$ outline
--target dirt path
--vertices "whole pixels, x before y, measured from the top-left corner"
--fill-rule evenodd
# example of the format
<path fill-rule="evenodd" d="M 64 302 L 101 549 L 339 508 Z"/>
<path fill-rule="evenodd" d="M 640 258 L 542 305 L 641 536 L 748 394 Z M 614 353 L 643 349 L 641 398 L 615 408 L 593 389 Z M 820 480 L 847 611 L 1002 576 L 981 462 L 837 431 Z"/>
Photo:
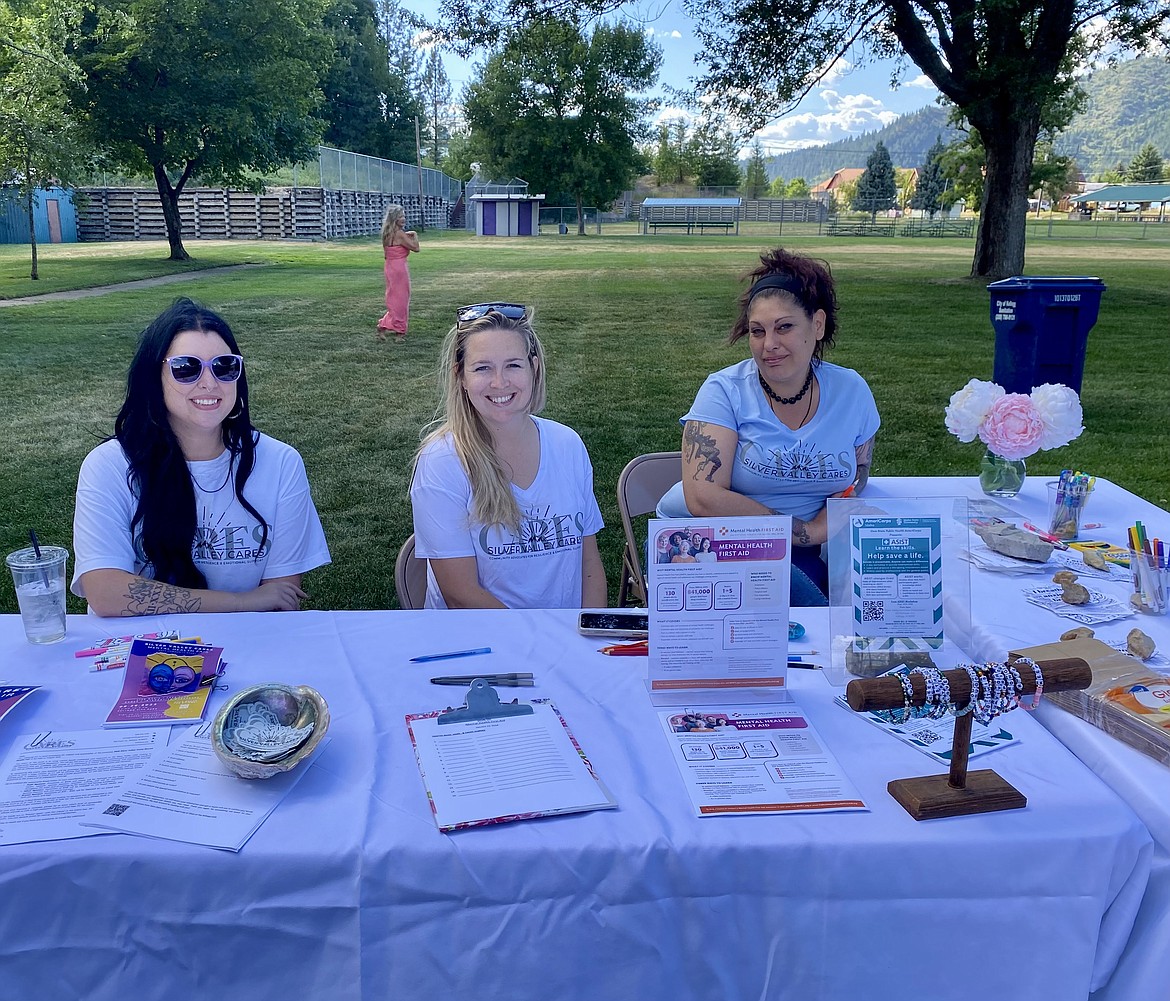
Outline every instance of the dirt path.
<path fill-rule="evenodd" d="M 209 275 L 219 275 L 229 272 L 267 266 L 263 264 L 251 263 L 245 264 L 217 267 L 88 288 L 60 291 L 18 298 L 0 299 L 0 308 L 4 307 L 26 305 L 55 301 L 66 301 L 102 295 L 117 291 L 144 288 L 191 280 Z"/>

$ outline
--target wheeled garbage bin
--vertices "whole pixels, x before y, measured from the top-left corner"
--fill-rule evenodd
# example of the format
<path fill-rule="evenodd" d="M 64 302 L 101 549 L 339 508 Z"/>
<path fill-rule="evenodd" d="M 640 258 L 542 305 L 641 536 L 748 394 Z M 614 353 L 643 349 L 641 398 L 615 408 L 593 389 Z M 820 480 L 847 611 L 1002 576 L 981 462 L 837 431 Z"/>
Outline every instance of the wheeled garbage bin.
<path fill-rule="evenodd" d="M 1106 287 L 1100 278 L 1084 276 L 1016 276 L 987 285 L 990 296 L 990 315 L 996 338 L 993 380 L 1010 393 L 1029 393 L 1035 386 L 1047 383 L 1062 383 L 1080 394 L 1083 375 L 1088 333 L 1097 321 L 1101 296 Z"/>

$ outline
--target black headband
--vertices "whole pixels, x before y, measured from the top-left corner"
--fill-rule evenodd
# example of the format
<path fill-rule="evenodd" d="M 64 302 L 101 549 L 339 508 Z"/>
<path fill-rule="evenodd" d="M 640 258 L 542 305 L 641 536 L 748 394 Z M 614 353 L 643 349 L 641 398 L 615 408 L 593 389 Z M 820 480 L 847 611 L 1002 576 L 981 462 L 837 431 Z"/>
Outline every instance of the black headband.
<path fill-rule="evenodd" d="M 786 274 L 772 273 L 761 278 L 751 286 L 748 295 L 748 303 L 759 293 L 769 289 L 775 289 L 787 291 L 799 301 L 803 303 L 804 290 L 799 279 L 792 275 Z"/>

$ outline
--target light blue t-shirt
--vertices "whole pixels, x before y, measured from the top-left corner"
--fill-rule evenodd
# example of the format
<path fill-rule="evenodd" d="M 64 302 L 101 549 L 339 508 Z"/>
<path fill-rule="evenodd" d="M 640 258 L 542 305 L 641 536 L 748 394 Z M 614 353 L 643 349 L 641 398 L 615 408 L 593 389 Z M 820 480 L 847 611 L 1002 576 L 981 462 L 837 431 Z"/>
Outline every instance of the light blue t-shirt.
<path fill-rule="evenodd" d="M 873 395 L 864 379 L 854 371 L 823 361 L 814 369 L 820 388 L 820 403 L 810 422 L 797 430 L 789 429 L 776 417 L 760 385 L 755 361 L 751 358 L 710 375 L 699 390 L 692 408 L 680 421 L 703 421 L 736 431 L 738 440 L 731 473 L 730 489 L 782 513 L 808 521 L 818 513 L 829 496 L 848 487 L 856 475 L 856 447 L 868 441 L 881 425 Z M 664 495 L 657 508 L 660 517 L 689 517 L 680 482 Z"/>

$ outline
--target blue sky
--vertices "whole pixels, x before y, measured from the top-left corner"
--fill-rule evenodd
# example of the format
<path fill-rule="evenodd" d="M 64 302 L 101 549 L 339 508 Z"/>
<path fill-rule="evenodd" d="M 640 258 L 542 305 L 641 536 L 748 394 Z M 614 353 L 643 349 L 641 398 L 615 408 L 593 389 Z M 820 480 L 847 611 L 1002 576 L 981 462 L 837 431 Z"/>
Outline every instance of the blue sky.
<path fill-rule="evenodd" d="M 911 63 L 902 74 L 900 87 L 893 91 L 889 84 L 892 62 L 874 62 L 856 67 L 848 57 L 834 65 L 820 85 L 813 89 L 791 113 L 765 127 L 758 134 L 767 154 L 777 154 L 795 148 L 832 142 L 881 128 L 902 114 L 912 112 L 934 102 L 938 91 Z M 698 47 L 691 21 L 674 1 L 656 0 L 651 11 L 643 4 L 628 4 L 624 12 L 629 19 L 643 24 L 646 32 L 663 50 L 663 63 L 659 77 L 660 85 L 689 90 L 688 80 L 701 72 L 693 60 Z M 482 60 L 482 55 L 464 61 L 448 51 L 443 53 L 444 64 L 458 98 L 465 83 L 472 77 L 475 63 Z M 403 6 L 424 16 L 433 16 L 438 5 L 432 0 L 403 0 Z M 687 113 L 671 103 L 663 90 L 658 91 L 663 103 L 658 119 L 676 117 Z"/>

